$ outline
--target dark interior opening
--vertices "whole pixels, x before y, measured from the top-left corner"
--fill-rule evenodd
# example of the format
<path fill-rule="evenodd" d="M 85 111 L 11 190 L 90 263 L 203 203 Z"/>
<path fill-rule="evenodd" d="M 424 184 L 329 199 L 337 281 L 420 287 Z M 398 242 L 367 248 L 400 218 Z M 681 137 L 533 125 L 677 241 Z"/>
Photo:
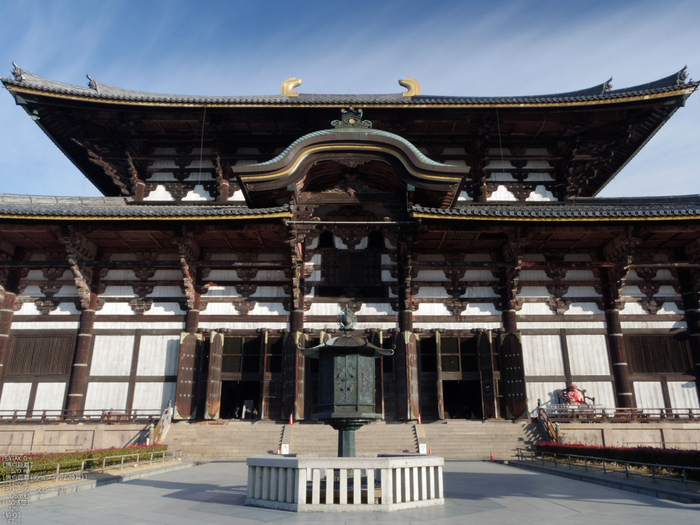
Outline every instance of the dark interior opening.
<path fill-rule="evenodd" d="M 443 381 L 443 389 L 445 412 L 445 419 L 483 419 L 481 385 L 480 381 Z"/>
<path fill-rule="evenodd" d="M 221 419 L 241 419 L 243 414 L 243 406 L 246 401 L 252 401 L 252 409 L 258 413 L 260 410 L 260 383 L 257 381 L 222 381 L 222 389 L 220 415 Z M 256 419 L 252 413 L 246 410 L 245 419 Z"/>

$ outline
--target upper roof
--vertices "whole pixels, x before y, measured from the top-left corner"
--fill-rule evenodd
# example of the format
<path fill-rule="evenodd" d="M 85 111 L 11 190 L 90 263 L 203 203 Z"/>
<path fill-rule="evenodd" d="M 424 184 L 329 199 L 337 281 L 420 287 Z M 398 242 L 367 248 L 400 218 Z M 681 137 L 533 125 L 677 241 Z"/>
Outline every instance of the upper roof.
<path fill-rule="evenodd" d="M 310 94 L 300 93 L 296 96 L 279 95 L 247 96 L 208 96 L 161 94 L 130 90 L 116 87 L 96 81 L 89 76 L 88 88 L 47 79 L 24 70 L 14 63 L 13 78 L 1 78 L 6 88 L 13 92 L 36 92 L 97 100 L 108 102 L 162 105 L 246 106 L 257 105 L 345 106 L 352 105 L 375 106 L 397 105 L 442 106 L 494 106 L 561 105 L 614 102 L 629 98 L 648 97 L 686 91 L 690 94 L 700 82 L 689 81 L 686 68 L 659 80 L 631 87 L 613 90 L 611 80 L 593 87 L 571 92 L 543 95 L 508 97 L 482 97 L 417 95 L 405 97 L 404 93 L 386 94 Z"/>

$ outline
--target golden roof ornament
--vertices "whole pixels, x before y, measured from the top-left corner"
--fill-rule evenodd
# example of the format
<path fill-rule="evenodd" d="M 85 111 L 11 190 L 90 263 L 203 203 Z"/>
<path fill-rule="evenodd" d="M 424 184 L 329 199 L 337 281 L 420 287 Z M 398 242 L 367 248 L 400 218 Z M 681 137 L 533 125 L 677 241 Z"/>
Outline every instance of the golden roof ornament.
<path fill-rule="evenodd" d="M 409 90 L 403 93 L 403 97 L 408 97 L 417 96 L 421 94 L 421 88 L 419 82 L 412 78 L 408 77 L 398 81 L 401 86 L 406 88 Z"/>
<path fill-rule="evenodd" d="M 292 77 L 287 79 L 282 83 L 281 88 L 281 94 L 286 96 L 293 97 L 297 97 L 300 95 L 293 90 L 297 87 L 301 85 L 303 81 L 294 77 Z"/>

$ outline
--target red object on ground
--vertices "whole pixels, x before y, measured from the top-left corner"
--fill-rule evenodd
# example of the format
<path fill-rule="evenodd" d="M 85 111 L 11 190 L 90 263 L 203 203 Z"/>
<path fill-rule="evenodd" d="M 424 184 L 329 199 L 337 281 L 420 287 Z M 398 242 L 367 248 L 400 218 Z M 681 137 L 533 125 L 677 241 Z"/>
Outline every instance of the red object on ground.
<path fill-rule="evenodd" d="M 422 424 L 422 421 L 420 413 L 418 416 L 417 422 L 418 420 L 418 424 Z"/>
<path fill-rule="evenodd" d="M 289 422 L 290 425 L 293 425 L 293 414 L 290 413 Z"/>
<path fill-rule="evenodd" d="M 432 447 L 429 447 L 429 454 L 432 454 Z"/>
<path fill-rule="evenodd" d="M 494 462 L 494 457 L 492 452 L 491 451 L 490 458 L 490 462 Z"/>

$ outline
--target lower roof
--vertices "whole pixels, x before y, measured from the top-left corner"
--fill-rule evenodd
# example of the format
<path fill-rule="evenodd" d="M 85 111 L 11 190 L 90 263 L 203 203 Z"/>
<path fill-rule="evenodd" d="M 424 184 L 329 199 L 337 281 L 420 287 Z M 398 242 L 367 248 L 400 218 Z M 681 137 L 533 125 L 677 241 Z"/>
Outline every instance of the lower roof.
<path fill-rule="evenodd" d="M 177 203 L 135 202 L 131 197 L 55 197 L 0 194 L 0 219 L 109 220 L 209 220 L 287 218 L 292 216 L 295 210 L 293 205 L 284 205 L 275 207 L 255 208 L 231 204 L 208 202 Z M 562 202 L 491 202 L 483 203 L 469 202 L 449 209 L 431 208 L 414 205 L 409 208 L 414 218 L 470 220 L 533 221 L 687 220 L 700 219 L 700 195 L 685 196 L 636 198 L 583 198 Z"/>

